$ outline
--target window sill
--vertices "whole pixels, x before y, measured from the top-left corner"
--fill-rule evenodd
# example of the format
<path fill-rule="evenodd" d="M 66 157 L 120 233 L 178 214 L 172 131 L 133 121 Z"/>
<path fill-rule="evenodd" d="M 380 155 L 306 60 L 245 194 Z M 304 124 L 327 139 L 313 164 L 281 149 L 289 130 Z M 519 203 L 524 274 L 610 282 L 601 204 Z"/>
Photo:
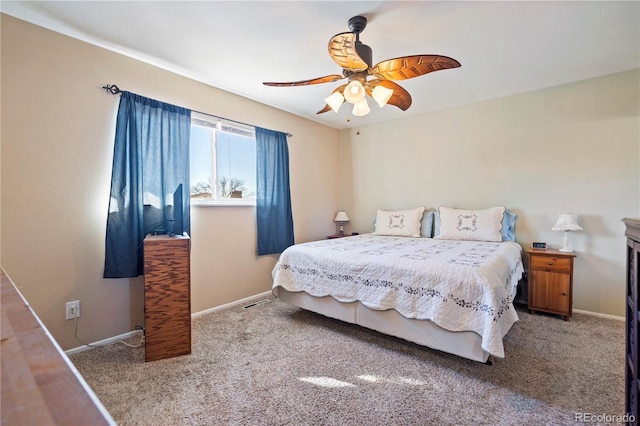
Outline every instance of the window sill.
<path fill-rule="evenodd" d="M 255 200 L 239 201 L 241 200 L 191 200 L 191 207 L 202 207 L 255 207 L 256 205 Z"/>

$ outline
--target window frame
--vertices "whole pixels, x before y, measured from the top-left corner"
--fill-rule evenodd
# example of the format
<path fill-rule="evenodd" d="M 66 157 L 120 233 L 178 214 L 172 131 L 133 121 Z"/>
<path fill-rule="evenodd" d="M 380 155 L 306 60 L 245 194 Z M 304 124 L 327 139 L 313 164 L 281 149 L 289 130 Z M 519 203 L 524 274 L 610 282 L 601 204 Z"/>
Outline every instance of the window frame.
<path fill-rule="evenodd" d="M 255 127 L 248 125 L 227 120 L 220 118 L 192 112 L 191 122 L 191 126 L 197 126 L 209 128 L 214 130 L 211 134 L 210 142 L 211 154 L 211 160 L 210 169 L 212 174 L 211 178 L 212 189 L 214 193 L 212 198 L 191 198 L 191 182 L 189 192 L 190 202 L 192 206 L 236 207 L 241 206 L 256 207 L 256 197 L 246 198 L 217 198 L 219 182 L 217 163 L 218 157 L 218 132 L 225 132 L 241 136 L 252 137 L 255 145 Z M 257 185 L 255 181 L 253 187 Z"/>

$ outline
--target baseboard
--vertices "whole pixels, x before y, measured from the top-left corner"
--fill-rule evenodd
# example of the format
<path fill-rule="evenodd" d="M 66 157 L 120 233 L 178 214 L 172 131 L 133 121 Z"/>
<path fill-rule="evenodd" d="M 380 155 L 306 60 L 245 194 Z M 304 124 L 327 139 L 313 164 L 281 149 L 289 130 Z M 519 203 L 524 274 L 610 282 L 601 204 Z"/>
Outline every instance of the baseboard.
<path fill-rule="evenodd" d="M 191 317 L 194 318 L 207 314 L 215 312 L 235 306 L 240 304 L 244 304 L 248 302 L 253 301 L 257 298 L 261 298 L 268 297 L 272 294 L 271 290 L 259 294 L 248 297 L 232 302 L 226 304 L 200 311 L 196 313 L 192 313 Z"/>
<path fill-rule="evenodd" d="M 620 321 L 625 321 L 625 317 L 617 316 L 595 312 L 583 310 L 576 309 L 572 309 L 572 312 L 577 313 L 608 319 Z M 523 303 L 519 301 L 514 301 L 514 305 L 525 310 L 529 309 L 526 301 Z"/>
<path fill-rule="evenodd" d="M 625 317 L 616 316 L 605 314 L 594 312 L 581 310 L 573 309 L 572 312 L 577 313 L 593 316 L 609 319 L 620 321 L 625 321 Z"/>
<path fill-rule="evenodd" d="M 97 342 L 90 343 L 91 346 L 85 345 L 67 350 L 65 352 L 66 355 L 70 355 L 82 352 L 87 350 L 94 349 L 94 346 L 105 346 L 119 341 L 124 340 L 137 335 L 143 331 L 141 330 L 136 330 L 129 332 L 116 336 L 101 340 Z"/>

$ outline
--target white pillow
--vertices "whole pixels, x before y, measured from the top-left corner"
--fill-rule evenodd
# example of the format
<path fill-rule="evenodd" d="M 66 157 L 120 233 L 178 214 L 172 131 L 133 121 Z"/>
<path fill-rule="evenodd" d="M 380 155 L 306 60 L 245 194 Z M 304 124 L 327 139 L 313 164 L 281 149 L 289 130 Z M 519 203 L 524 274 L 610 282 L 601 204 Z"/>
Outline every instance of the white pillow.
<path fill-rule="evenodd" d="M 483 210 L 469 210 L 455 209 L 444 207 L 439 207 L 440 221 L 440 234 L 434 238 L 438 239 L 464 240 L 483 241 L 502 241 L 502 221 L 505 211 L 504 206 L 499 206 Z"/>
<path fill-rule="evenodd" d="M 415 209 L 396 211 L 377 210 L 375 225 L 375 231 L 371 234 L 378 235 L 416 237 L 420 237 L 421 221 L 425 207 L 420 207 Z"/>

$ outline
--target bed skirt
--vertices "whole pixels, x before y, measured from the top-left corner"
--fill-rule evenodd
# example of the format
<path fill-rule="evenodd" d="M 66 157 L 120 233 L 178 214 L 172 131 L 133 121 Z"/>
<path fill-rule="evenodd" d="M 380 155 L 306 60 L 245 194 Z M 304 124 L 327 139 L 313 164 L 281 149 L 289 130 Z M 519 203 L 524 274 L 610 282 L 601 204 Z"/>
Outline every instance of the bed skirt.
<path fill-rule="evenodd" d="M 314 297 L 305 292 L 290 292 L 281 287 L 274 287 L 273 294 L 282 301 L 319 314 L 346 322 L 355 324 L 389 335 L 401 338 L 417 344 L 479 362 L 487 362 L 490 354 L 481 348 L 482 338 L 476 333 L 471 331 L 453 332 L 444 329 L 428 320 L 410 319 L 404 317 L 394 310 L 386 310 L 382 311 L 369 309 L 358 301 L 347 303 L 340 302 L 330 296 Z"/>

